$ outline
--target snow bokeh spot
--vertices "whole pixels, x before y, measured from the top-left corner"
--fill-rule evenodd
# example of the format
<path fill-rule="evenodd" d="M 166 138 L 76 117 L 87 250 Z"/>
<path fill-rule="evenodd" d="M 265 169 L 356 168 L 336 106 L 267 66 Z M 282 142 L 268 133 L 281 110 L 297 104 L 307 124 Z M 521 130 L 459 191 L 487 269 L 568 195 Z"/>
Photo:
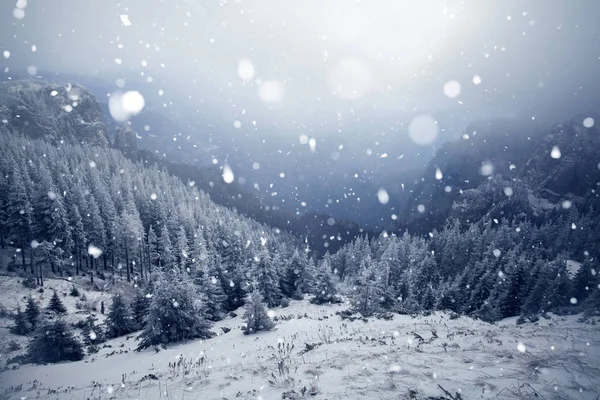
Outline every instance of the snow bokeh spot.
<path fill-rule="evenodd" d="M 97 259 L 102 255 L 103 251 L 99 248 L 93 245 L 89 245 L 88 248 L 88 254 L 92 256 L 95 259 Z"/>
<path fill-rule="evenodd" d="M 389 202 L 389 195 L 385 189 L 381 187 L 377 193 L 378 200 L 380 203 L 385 205 L 386 204 Z"/>
<path fill-rule="evenodd" d="M 455 98 L 460 95 L 461 91 L 461 85 L 458 81 L 452 80 L 447 82 L 444 86 L 444 93 L 447 97 L 451 98 Z"/>
<path fill-rule="evenodd" d="M 480 168 L 480 174 L 483 176 L 488 176 L 492 175 L 494 171 L 494 167 L 492 163 L 488 161 L 484 161 L 482 164 L 482 166 Z"/>
<path fill-rule="evenodd" d="M 284 91 L 284 86 L 281 82 L 277 81 L 267 81 L 260 84 L 258 88 L 258 92 L 259 96 L 264 102 L 269 103 L 275 103 L 279 102 L 283 99 Z"/>
<path fill-rule="evenodd" d="M 436 138 L 439 131 L 437 123 L 432 116 L 428 115 L 419 115 L 411 120 L 408 130 L 409 136 L 414 143 L 418 145 L 428 145 L 432 143 Z"/>
<path fill-rule="evenodd" d="M 592 117 L 588 117 L 583 120 L 583 126 L 587 128 L 591 128 L 594 126 L 595 122 L 593 118 Z"/>
<path fill-rule="evenodd" d="M 139 114 L 143 109 L 145 105 L 145 100 L 139 91 L 128 91 L 124 93 L 116 92 L 112 93 L 109 99 L 109 111 L 114 120 L 118 122 L 126 122 L 132 116 Z"/>
<path fill-rule="evenodd" d="M 233 183 L 234 179 L 234 174 L 231 168 L 228 164 L 225 164 L 224 163 L 222 176 L 225 183 L 229 184 Z"/>
<path fill-rule="evenodd" d="M 248 59 L 243 59 L 239 61 L 237 71 L 240 78 L 245 81 L 248 81 L 254 77 L 255 72 L 255 68 L 253 62 Z"/>
<path fill-rule="evenodd" d="M 519 342 L 517 346 L 517 350 L 522 353 L 525 353 L 527 349 L 525 345 L 521 342 Z"/>

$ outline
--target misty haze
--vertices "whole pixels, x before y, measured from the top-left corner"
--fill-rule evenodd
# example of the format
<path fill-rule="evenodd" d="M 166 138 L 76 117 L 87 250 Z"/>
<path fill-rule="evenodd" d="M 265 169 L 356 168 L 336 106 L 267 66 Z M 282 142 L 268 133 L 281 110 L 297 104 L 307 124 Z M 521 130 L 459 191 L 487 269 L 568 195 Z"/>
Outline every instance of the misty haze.
<path fill-rule="evenodd" d="M 0 3 L 0 399 L 444 399 L 600 399 L 600 199 L 600 3 L 593 0 L 324 0 L 288 1 L 266 0 L 5 0 Z"/>

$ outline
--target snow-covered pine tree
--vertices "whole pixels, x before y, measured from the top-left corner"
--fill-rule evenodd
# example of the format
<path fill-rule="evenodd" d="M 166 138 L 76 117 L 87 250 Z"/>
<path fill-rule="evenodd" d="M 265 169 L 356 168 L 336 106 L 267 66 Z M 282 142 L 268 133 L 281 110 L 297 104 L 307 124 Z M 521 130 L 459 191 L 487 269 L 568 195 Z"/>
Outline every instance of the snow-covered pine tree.
<path fill-rule="evenodd" d="M 148 230 L 147 239 L 148 254 L 149 264 L 149 275 L 158 267 L 160 258 L 160 254 L 158 250 L 158 238 L 152 226 L 150 226 Z"/>
<path fill-rule="evenodd" d="M 265 246 L 258 256 L 258 260 L 255 264 L 252 271 L 252 279 L 256 282 L 255 289 L 260 292 L 268 307 L 275 307 L 279 305 L 282 296 L 279 286 L 277 270 L 267 249 Z"/>
<path fill-rule="evenodd" d="M 108 338 L 114 338 L 132 333 L 134 332 L 136 327 L 128 306 L 122 296 L 117 294 L 112 297 L 112 302 L 105 322 L 106 326 L 106 334 Z"/>
<path fill-rule="evenodd" d="M 10 332 L 17 335 L 26 335 L 30 333 L 32 328 L 28 321 L 25 313 L 21 311 L 20 307 L 18 307 L 14 318 L 14 325 L 10 328 Z"/>
<path fill-rule="evenodd" d="M 97 319 L 94 315 L 90 313 L 86 318 L 84 327 L 82 329 L 81 335 L 83 344 L 88 346 L 88 353 L 92 353 L 97 351 L 97 345 L 105 341 L 105 333 L 102 325 L 97 324 Z"/>
<path fill-rule="evenodd" d="M 37 329 L 39 323 L 41 318 L 41 312 L 40 308 L 38 304 L 33 297 L 28 297 L 26 307 L 24 312 L 29 325 L 33 330 Z"/>
<path fill-rule="evenodd" d="M 380 281 L 376 270 L 370 257 L 368 256 L 362 260 L 360 268 L 361 269 L 361 273 L 354 291 L 352 295 L 352 308 L 366 317 L 371 316 L 378 308 L 381 298 Z"/>
<path fill-rule="evenodd" d="M 46 321 L 37 328 L 31 341 L 28 347 L 27 355 L 30 361 L 36 363 L 54 363 L 62 361 L 74 361 L 81 360 L 84 356 L 82 345 L 75 337 L 68 323 L 62 319 L 58 319 L 53 321 Z"/>
<path fill-rule="evenodd" d="M 317 269 L 314 290 L 314 296 L 310 301 L 315 304 L 334 303 L 340 303 L 341 301 L 331 270 L 330 258 L 328 252 L 320 263 Z"/>
<path fill-rule="evenodd" d="M 255 289 L 253 292 L 249 293 L 248 297 L 246 301 L 245 310 L 243 317 L 245 324 L 242 328 L 245 335 L 258 332 L 271 330 L 274 328 L 275 324 L 268 315 L 261 293 Z"/>
<path fill-rule="evenodd" d="M 154 290 L 144 328 L 139 337 L 138 350 L 157 345 L 163 345 L 186 340 L 211 338 L 214 334 L 210 330 L 211 325 L 205 307 L 200 300 L 195 286 L 185 271 L 173 270 L 157 276 Z"/>
<path fill-rule="evenodd" d="M 63 303 L 58 295 L 58 293 L 55 289 L 48 305 L 47 310 L 57 313 L 62 314 L 63 314 L 67 312 L 67 310 Z"/>
<path fill-rule="evenodd" d="M 151 300 L 151 295 L 147 295 L 139 288 L 136 292 L 131 304 L 132 317 L 134 321 L 136 330 L 140 330 L 144 328 L 144 321 L 147 315 Z"/>
<path fill-rule="evenodd" d="M 217 321 L 222 319 L 225 314 L 224 309 L 227 299 L 222 286 L 220 278 L 221 273 L 215 262 L 208 260 L 210 262 L 205 261 L 203 266 L 201 267 L 202 271 L 201 285 L 200 289 L 204 302 L 204 304 L 208 317 L 212 321 Z"/>
<path fill-rule="evenodd" d="M 158 240 L 158 251 L 160 255 L 160 267 L 164 270 L 172 268 L 175 260 L 173 253 L 173 249 L 169 234 L 169 231 L 165 223 L 162 227 L 159 239 Z"/>
<path fill-rule="evenodd" d="M 175 261 L 178 267 L 186 271 L 189 264 L 189 258 L 190 251 L 189 249 L 187 235 L 184 227 L 182 225 L 179 230 L 175 239 Z"/>

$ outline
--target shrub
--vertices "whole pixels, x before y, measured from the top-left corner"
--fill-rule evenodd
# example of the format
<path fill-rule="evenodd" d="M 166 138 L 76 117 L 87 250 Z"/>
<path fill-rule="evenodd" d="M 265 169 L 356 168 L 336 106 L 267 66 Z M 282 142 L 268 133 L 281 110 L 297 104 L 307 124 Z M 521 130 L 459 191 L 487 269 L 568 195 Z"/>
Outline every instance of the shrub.
<path fill-rule="evenodd" d="M 66 308 L 59 297 L 57 291 L 54 291 L 49 303 L 47 310 L 52 311 L 56 313 L 63 314 L 67 312 Z"/>
<path fill-rule="evenodd" d="M 22 283 L 24 287 L 29 289 L 33 289 L 37 288 L 37 284 L 35 278 L 32 276 L 26 276 L 22 281 Z"/>
<path fill-rule="evenodd" d="M 82 345 L 75 337 L 70 327 L 65 321 L 58 319 L 58 320 L 42 323 L 36 331 L 33 338 L 28 347 L 28 356 L 29 360 L 35 363 L 53 363 L 63 361 L 74 361 L 81 360 L 84 356 Z"/>
<path fill-rule="evenodd" d="M 79 297 L 80 295 L 80 293 L 77 287 L 73 285 L 70 290 L 69 295 L 73 297 Z"/>
<path fill-rule="evenodd" d="M 8 342 L 7 346 L 7 350 L 8 352 L 12 352 L 17 351 L 22 349 L 22 346 L 17 342 L 18 341 L 12 340 Z"/>
<path fill-rule="evenodd" d="M 10 332 L 17 335 L 26 335 L 31 332 L 32 328 L 31 324 L 29 322 L 26 314 L 22 312 L 19 307 L 15 316 L 15 324 L 11 327 Z"/>

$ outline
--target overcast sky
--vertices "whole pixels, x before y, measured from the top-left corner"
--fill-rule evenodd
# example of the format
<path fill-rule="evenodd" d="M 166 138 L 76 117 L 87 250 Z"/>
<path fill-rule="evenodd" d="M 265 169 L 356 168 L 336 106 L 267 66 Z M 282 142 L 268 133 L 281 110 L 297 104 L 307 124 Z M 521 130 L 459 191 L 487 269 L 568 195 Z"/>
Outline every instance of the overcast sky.
<path fill-rule="evenodd" d="M 126 79 L 126 89 L 139 90 L 150 104 L 169 111 L 175 122 L 216 150 L 199 161 L 206 164 L 230 162 L 237 176 L 245 175 L 249 186 L 258 181 L 264 193 L 279 190 L 299 201 L 335 190 L 345 193 L 352 190 L 355 175 L 374 187 L 397 181 L 396 171 L 424 166 L 442 141 L 460 136 L 469 121 L 499 117 L 518 117 L 544 128 L 579 114 L 600 110 L 600 0 L 591 0 L 247 0 L 213 1 L 186 0 L 8 0 L 0 2 L 0 71 L 4 70 L 4 79 L 33 72 L 47 76 L 51 71 L 106 80 L 94 90 L 101 96 L 119 89 L 117 79 Z M 435 117 L 437 138 L 429 137 L 431 122 L 420 120 L 416 137 L 411 136 L 411 120 L 430 113 Z M 177 132 L 154 132 L 174 136 Z"/>
<path fill-rule="evenodd" d="M 324 1 L 241 0 L 227 1 L 85 0 L 19 1 L 20 11 L 13 0 L 0 3 L 0 50 L 10 52 L 10 58 L 1 61 L 12 70 L 24 72 L 31 64 L 44 71 L 67 71 L 82 74 L 143 74 L 157 78 L 147 89 L 156 91 L 163 78 L 176 83 L 185 94 L 213 105 L 232 120 L 244 109 L 264 116 L 269 109 L 276 109 L 278 118 L 317 126 L 322 118 L 332 118 L 337 111 L 350 112 L 364 119 L 377 114 L 460 107 L 492 115 L 513 115 L 522 112 L 544 115 L 558 106 L 573 112 L 597 105 L 600 64 L 600 2 L 593 0 L 484 1 L 350 0 Z M 461 92 L 455 99 L 444 95 L 444 84 L 453 80 L 460 83 Z M 258 87 L 261 81 L 274 81 L 276 85 L 266 86 L 269 103 L 261 99 Z M 240 60 L 247 60 L 245 73 L 255 71 L 247 82 L 239 76 Z M 479 86 L 472 83 L 475 74 L 481 78 Z"/>

